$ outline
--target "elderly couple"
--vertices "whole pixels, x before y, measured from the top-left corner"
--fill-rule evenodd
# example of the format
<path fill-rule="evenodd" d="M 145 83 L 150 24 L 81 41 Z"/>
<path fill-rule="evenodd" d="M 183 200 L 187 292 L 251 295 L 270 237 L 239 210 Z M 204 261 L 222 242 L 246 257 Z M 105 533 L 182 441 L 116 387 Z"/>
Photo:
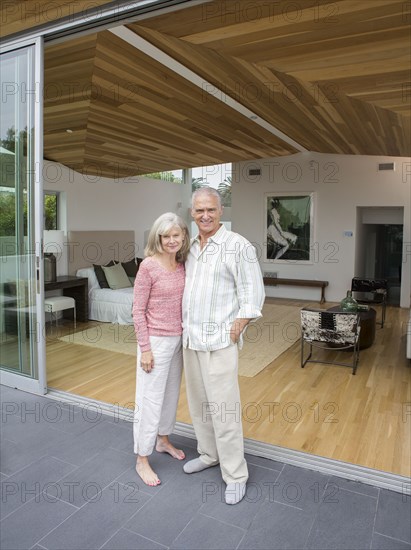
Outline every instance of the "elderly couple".
<path fill-rule="evenodd" d="M 193 474 L 220 463 L 222 477 L 226 484 L 225 498 L 226 504 L 236 504 L 244 497 L 248 475 L 244 452 L 242 424 L 234 414 L 222 414 L 222 411 L 235 411 L 240 401 L 238 378 L 238 345 L 242 342 L 241 334 L 249 322 L 260 317 L 264 298 L 264 288 L 261 273 L 254 249 L 248 241 L 241 236 L 226 229 L 220 222 L 222 211 L 220 196 L 215 189 L 206 187 L 197 190 L 193 195 L 191 212 L 200 234 L 190 242 L 186 224 L 176 214 L 166 213 L 156 220 L 150 232 L 145 253 L 146 257 L 139 267 L 134 289 L 133 317 L 138 340 L 136 399 L 134 426 L 134 451 L 137 456 L 136 471 L 146 484 L 152 486 L 160 484 L 160 480 L 149 464 L 148 458 L 155 447 L 158 452 L 164 452 L 179 460 L 185 459 L 184 451 L 174 448 L 169 439 L 175 424 L 183 362 L 183 357 L 189 408 L 198 443 L 199 457 L 184 463 L 184 473 Z"/>

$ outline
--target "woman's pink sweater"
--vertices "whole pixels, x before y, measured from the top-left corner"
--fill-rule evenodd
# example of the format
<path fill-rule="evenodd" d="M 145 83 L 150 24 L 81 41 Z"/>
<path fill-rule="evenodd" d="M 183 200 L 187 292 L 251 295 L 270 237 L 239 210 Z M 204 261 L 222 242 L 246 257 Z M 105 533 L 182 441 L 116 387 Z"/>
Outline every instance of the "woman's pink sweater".
<path fill-rule="evenodd" d="M 151 350 L 149 336 L 177 336 L 182 334 L 182 299 L 185 282 L 185 270 L 183 264 L 178 264 L 174 272 L 168 271 L 158 261 L 151 257 L 147 257 L 140 265 L 134 284 L 133 315 L 134 325 L 139 345 L 142 352 Z"/>

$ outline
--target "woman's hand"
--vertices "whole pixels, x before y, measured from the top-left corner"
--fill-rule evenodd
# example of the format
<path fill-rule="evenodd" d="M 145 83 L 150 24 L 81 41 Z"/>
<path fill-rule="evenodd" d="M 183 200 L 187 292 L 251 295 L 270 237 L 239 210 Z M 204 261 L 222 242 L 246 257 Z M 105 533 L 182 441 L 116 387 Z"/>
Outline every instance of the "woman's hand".
<path fill-rule="evenodd" d="M 154 359 L 151 350 L 149 351 L 143 352 L 141 358 L 141 366 L 145 372 L 149 373 L 152 369 L 154 366 Z"/>

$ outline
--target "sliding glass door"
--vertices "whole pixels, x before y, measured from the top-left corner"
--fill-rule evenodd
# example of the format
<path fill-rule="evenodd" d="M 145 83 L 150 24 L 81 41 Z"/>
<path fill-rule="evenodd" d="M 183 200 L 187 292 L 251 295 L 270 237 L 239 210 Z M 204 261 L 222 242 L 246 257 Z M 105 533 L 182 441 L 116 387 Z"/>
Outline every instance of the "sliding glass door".
<path fill-rule="evenodd" d="M 0 379 L 1 383 L 37 393 L 46 393 L 43 329 L 44 325 L 41 251 L 43 212 L 41 170 L 42 162 L 42 39 L 37 39 L 29 43 L 18 43 L 7 49 L 0 50 L 1 83 L 0 124 L 0 293 L 0 340 L 1 346 L 0 367 Z"/>

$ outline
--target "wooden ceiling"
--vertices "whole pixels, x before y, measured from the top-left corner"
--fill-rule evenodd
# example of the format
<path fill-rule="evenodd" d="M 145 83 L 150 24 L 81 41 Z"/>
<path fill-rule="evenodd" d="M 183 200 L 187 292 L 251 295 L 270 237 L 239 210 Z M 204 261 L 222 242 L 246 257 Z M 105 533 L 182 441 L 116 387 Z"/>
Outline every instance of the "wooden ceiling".
<path fill-rule="evenodd" d="M 308 150 L 327 153 L 408 156 L 411 150 L 410 101 L 411 97 L 410 60 L 410 3 L 402 0 L 319 0 L 300 3 L 287 0 L 238 0 L 231 2 L 217 0 L 184 8 L 169 14 L 150 18 L 127 27 L 217 88 L 211 95 L 172 70 L 108 31 L 48 46 L 45 53 L 45 156 L 81 172 L 111 177 L 121 177 L 164 170 L 292 154 L 299 150 L 220 100 L 226 94 Z"/>

